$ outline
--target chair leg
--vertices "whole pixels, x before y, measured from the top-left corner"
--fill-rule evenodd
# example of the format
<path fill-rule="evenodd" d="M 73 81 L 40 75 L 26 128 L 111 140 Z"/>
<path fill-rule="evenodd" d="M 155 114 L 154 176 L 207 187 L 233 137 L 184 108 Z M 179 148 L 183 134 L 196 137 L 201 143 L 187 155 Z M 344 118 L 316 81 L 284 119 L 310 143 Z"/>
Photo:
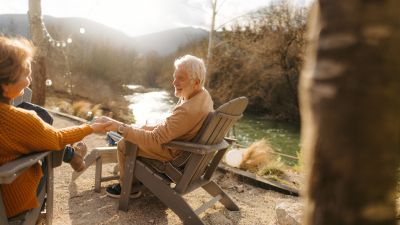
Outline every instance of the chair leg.
<path fill-rule="evenodd" d="M 98 157 L 97 159 L 96 157 L 96 162 L 95 179 L 95 186 L 94 191 L 99 193 L 101 190 L 102 167 L 102 157 Z"/>
<path fill-rule="evenodd" d="M 193 210 L 183 197 L 173 190 L 170 186 L 163 182 L 162 178 L 154 174 L 148 169 L 140 162 L 137 162 L 135 169 L 135 177 L 141 181 L 150 191 L 160 199 L 163 203 L 177 214 L 184 224 L 191 225 L 204 225 L 204 224 L 199 217 Z"/>
<path fill-rule="evenodd" d="M 0 224 L 3 224 L 8 225 L 8 220 L 6 214 L 5 207 L 3 201 L 2 195 L 0 193 Z M 1 185 L 0 187 L 0 192 L 1 190 Z"/>
<path fill-rule="evenodd" d="M 47 172 L 48 174 L 46 180 L 47 181 L 46 184 L 47 193 L 46 200 L 46 225 L 52 225 L 53 213 L 54 192 L 54 172 L 52 159 L 52 155 L 50 154 L 47 158 L 46 162 L 47 164 Z"/>
<path fill-rule="evenodd" d="M 211 195 L 214 197 L 214 196 L 221 195 L 222 197 L 222 199 L 220 201 L 228 210 L 233 211 L 239 211 L 239 208 L 227 194 L 213 181 L 210 181 L 210 182 L 203 186 L 201 187 L 205 190 Z"/>
<path fill-rule="evenodd" d="M 128 205 L 132 188 L 132 184 L 134 175 L 135 164 L 137 155 L 137 145 L 133 144 L 129 142 L 125 142 L 125 170 L 123 179 L 121 185 L 122 188 L 119 203 L 119 209 L 125 211 L 129 210 L 128 209 Z"/>

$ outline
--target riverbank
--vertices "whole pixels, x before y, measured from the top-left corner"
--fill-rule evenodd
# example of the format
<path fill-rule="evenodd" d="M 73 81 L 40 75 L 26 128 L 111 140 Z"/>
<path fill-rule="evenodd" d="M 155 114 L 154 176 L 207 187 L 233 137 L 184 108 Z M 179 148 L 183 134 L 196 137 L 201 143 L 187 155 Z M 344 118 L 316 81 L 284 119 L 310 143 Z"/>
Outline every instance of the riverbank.
<path fill-rule="evenodd" d="M 104 100 L 100 99 L 95 100 L 77 95 L 74 95 L 71 100 L 71 97 L 68 93 L 51 90 L 47 92 L 45 107 L 52 110 L 61 112 L 80 117 L 87 120 L 90 120 L 97 116 L 105 115 L 126 123 L 133 123 L 135 120 L 131 110 L 129 108 L 129 102 L 123 98 L 116 96 L 111 96 L 107 99 Z"/>
<path fill-rule="evenodd" d="M 284 186 L 289 190 L 294 189 L 298 190 L 300 188 L 299 169 L 297 165 L 297 152 L 299 148 L 299 127 L 283 123 L 266 120 L 262 118 L 245 115 L 235 126 L 231 135 L 239 142 L 232 148 L 243 152 L 246 148 L 254 150 L 252 156 L 248 160 L 252 166 L 239 167 L 244 171 L 249 171 L 250 176 L 260 176 L 261 179 L 266 179 L 266 183 L 279 183 Z M 165 91 L 156 89 L 147 89 L 139 85 L 128 85 L 124 87 L 126 100 L 130 103 L 129 107 L 124 103 L 118 106 L 121 108 L 124 107 L 130 110 L 134 116 L 136 124 L 154 124 L 169 114 L 175 103 L 175 98 Z M 95 116 L 99 116 L 103 114 L 102 107 L 91 103 L 86 99 L 81 99 L 81 101 L 76 101 L 71 105 L 67 97 L 69 96 L 52 95 L 47 98 L 46 103 L 47 108 L 81 117 L 90 120 Z M 253 157 L 263 156 L 261 161 Z M 125 122 L 132 123 L 131 121 L 122 120 Z M 92 117 L 87 117 L 89 112 Z M 119 120 L 118 116 L 113 118 Z M 254 165 L 255 161 L 259 164 Z M 291 157 L 286 156 L 291 155 Z"/>
<path fill-rule="evenodd" d="M 93 191 L 94 185 L 94 179 L 95 167 L 90 167 L 75 181 L 71 180 L 72 169 L 67 163 L 55 169 L 55 190 L 54 219 L 53 224 L 58 225 L 72 225 L 117 224 L 121 225 L 136 224 L 182 224 L 180 220 L 171 210 L 167 208 L 154 196 L 150 193 L 146 193 L 143 197 L 130 201 L 128 212 L 122 212 L 117 210 L 117 200 L 107 197 L 104 190 L 105 187 L 113 182 L 105 182 L 102 186 L 101 194 Z M 220 225 L 224 224 L 247 225 L 270 225 L 277 224 L 276 206 L 281 203 L 286 203 L 290 205 L 297 204 L 300 200 L 299 198 L 278 193 L 251 186 L 238 180 L 233 174 L 217 172 L 213 177 L 217 182 L 234 200 L 240 208 L 240 212 L 231 212 L 227 210 L 219 203 L 215 206 L 207 210 L 200 216 L 206 225 Z M 198 206 L 210 198 L 204 190 L 197 190 L 185 196 L 185 197 L 193 207 Z M 88 154 L 95 146 L 105 146 L 104 135 L 91 135 L 83 139 L 88 146 Z M 54 126 L 59 128 L 77 124 L 79 122 L 54 115 L 55 122 Z M 105 164 L 102 171 L 111 174 L 113 170 L 113 164 Z"/>

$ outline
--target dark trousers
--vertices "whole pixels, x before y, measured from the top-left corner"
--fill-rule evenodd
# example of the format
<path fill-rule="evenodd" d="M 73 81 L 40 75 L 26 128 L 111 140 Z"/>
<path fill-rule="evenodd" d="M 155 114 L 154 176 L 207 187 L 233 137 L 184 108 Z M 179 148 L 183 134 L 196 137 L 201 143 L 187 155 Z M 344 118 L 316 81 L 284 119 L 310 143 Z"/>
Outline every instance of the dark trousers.
<path fill-rule="evenodd" d="M 35 111 L 38 116 L 45 122 L 51 125 L 52 125 L 54 120 L 47 110 L 37 105 L 31 103 L 25 102 L 23 102 L 17 106 L 24 109 L 31 110 Z M 42 161 L 42 170 L 44 175 L 41 179 L 38 186 L 37 190 L 37 194 L 40 193 L 40 192 L 43 187 L 44 186 L 47 175 L 47 163 L 44 161 Z M 63 161 L 66 162 L 70 162 L 74 154 L 74 149 L 70 146 L 66 146 L 63 151 L 64 151 Z"/>

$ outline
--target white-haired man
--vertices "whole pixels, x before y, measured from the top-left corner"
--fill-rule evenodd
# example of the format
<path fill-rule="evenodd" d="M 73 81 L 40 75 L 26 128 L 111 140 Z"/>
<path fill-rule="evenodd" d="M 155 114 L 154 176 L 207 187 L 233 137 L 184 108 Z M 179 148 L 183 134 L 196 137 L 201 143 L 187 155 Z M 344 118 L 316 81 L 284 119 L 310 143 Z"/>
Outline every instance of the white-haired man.
<path fill-rule="evenodd" d="M 204 87 L 206 71 L 203 60 L 191 55 L 186 55 L 174 61 L 175 70 L 173 77 L 173 83 L 175 90 L 175 96 L 179 98 L 179 101 L 171 114 L 162 122 L 154 126 L 144 126 L 139 128 L 134 126 L 127 125 L 107 117 L 101 117 L 97 120 L 110 120 L 114 122 L 105 129 L 118 132 L 123 138 L 118 144 L 118 157 L 121 179 L 124 175 L 125 157 L 124 155 L 125 145 L 125 140 L 134 143 L 138 145 L 138 156 L 163 161 L 169 161 L 178 156 L 180 152 L 176 150 L 168 149 L 163 149 L 161 145 L 174 140 L 188 141 L 193 139 L 200 129 L 209 112 L 213 111 L 213 102 L 208 92 Z M 121 184 L 115 184 L 110 186 L 106 190 L 107 194 L 112 197 L 119 197 L 121 192 Z M 140 193 L 136 195 L 131 195 L 131 197 L 138 197 Z"/>

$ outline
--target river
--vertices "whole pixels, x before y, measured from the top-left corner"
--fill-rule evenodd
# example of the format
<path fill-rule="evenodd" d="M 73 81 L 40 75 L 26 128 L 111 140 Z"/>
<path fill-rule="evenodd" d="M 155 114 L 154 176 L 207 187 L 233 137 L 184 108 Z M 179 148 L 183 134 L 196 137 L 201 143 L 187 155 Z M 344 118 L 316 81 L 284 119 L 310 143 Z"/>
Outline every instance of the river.
<path fill-rule="evenodd" d="M 245 114 L 243 118 L 236 124 L 233 130 L 233 133 L 238 140 L 239 144 L 247 146 L 256 141 L 264 138 L 270 143 L 275 152 L 297 157 L 297 153 L 300 148 L 299 140 L 300 129 L 299 125 L 283 122 L 278 122 L 266 119 L 266 118 L 249 114 Z M 145 93 L 135 93 L 132 95 L 128 95 L 124 97 L 131 103 L 129 107 L 132 111 L 137 124 L 153 124 L 159 122 L 169 114 L 177 100 L 177 99 L 165 91 L 152 91 Z M 281 156 L 282 161 L 290 165 L 296 164 L 296 160 L 289 157 Z M 133 90 L 141 86 L 133 85 L 128 85 L 129 88 Z"/>

